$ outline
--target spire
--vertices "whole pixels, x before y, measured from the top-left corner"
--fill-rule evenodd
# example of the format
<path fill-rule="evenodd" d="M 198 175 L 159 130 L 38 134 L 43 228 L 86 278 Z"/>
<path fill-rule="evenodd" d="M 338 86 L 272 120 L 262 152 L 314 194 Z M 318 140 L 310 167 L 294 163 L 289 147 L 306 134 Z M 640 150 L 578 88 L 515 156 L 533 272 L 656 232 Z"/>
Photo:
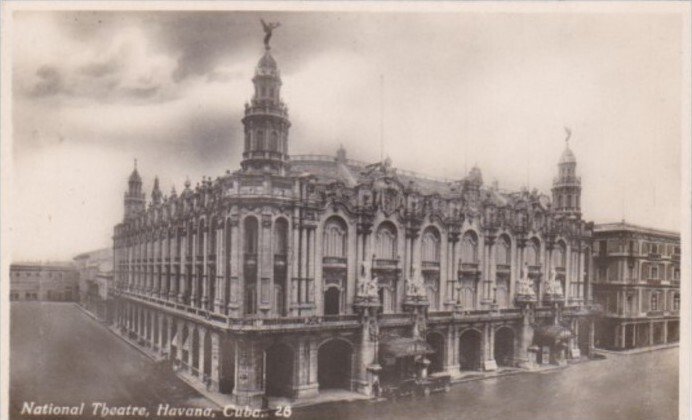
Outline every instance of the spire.
<path fill-rule="evenodd" d="M 580 179 L 576 174 L 576 169 L 577 163 L 576 158 L 569 145 L 572 133 L 568 127 L 565 127 L 565 148 L 558 163 L 558 176 L 554 179 L 552 191 L 553 199 L 553 208 L 562 213 L 573 215 L 580 215 L 580 208 L 581 184 Z"/>
<path fill-rule="evenodd" d="M 151 194 L 152 200 L 152 204 L 157 205 L 161 203 L 162 195 L 162 194 L 159 187 L 159 181 L 158 176 L 156 176 L 154 182 L 154 184 L 153 189 Z"/>
<path fill-rule="evenodd" d="M 145 195 L 142 191 L 142 180 L 137 169 L 137 158 L 134 161 L 134 168 L 128 179 L 128 189 L 125 194 L 124 199 L 124 218 L 127 220 L 137 215 L 145 209 Z"/>

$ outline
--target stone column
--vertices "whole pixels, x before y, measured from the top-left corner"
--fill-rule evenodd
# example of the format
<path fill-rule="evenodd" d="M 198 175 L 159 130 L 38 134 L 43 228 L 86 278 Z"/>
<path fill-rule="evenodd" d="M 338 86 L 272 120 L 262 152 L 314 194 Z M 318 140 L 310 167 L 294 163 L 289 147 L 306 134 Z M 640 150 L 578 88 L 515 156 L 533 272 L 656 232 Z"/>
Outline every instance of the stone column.
<path fill-rule="evenodd" d="M 663 344 L 667 344 L 668 342 L 668 322 L 667 320 L 663 322 Z"/>
<path fill-rule="evenodd" d="M 213 228 L 211 219 L 208 219 L 204 225 L 204 229 L 200 234 L 202 237 L 202 250 L 201 248 L 202 256 L 202 290 L 201 307 L 207 310 L 210 306 L 209 297 L 209 282 L 211 281 L 210 277 L 209 266 L 209 231 Z"/>
<path fill-rule="evenodd" d="M 209 333 L 206 328 L 201 327 L 197 327 L 199 332 L 198 355 L 198 376 L 204 384 L 204 375 L 205 367 L 204 352 L 205 354 L 204 344 L 206 339 L 206 335 Z"/>
<path fill-rule="evenodd" d="M 648 327 L 648 345 L 651 346 L 654 344 L 654 322 L 652 321 L 650 321 Z"/>
<path fill-rule="evenodd" d="M 240 314 L 239 310 L 240 306 L 239 298 L 243 292 L 243 284 L 241 281 L 241 266 L 240 262 L 241 254 L 241 238 L 239 226 L 239 218 L 237 214 L 233 214 L 230 218 L 230 245 L 230 262 L 229 266 L 230 272 L 228 277 L 230 282 L 229 288 L 229 302 L 227 303 L 228 315 L 238 317 Z"/>
<path fill-rule="evenodd" d="M 225 236 L 224 222 L 220 220 L 220 225 L 216 231 L 216 259 L 215 263 L 216 268 L 215 277 L 212 281 L 215 281 L 216 287 L 214 306 L 214 310 L 219 313 L 224 313 L 227 302 L 225 302 L 226 295 L 225 291 L 227 286 L 225 281 L 226 277 L 225 273 L 226 267 Z"/>
<path fill-rule="evenodd" d="M 236 347 L 235 356 L 235 384 L 232 395 L 235 405 L 240 406 L 247 406 L 255 408 L 262 408 L 266 407 L 266 400 L 264 396 L 264 350 L 260 344 L 252 339 L 248 338 L 242 338 L 235 342 Z"/>
<path fill-rule="evenodd" d="M 191 234 L 190 234 L 188 239 L 192 241 L 190 273 L 191 285 L 191 290 L 187 291 L 190 296 L 189 302 L 191 306 L 198 306 L 197 297 L 197 289 L 198 285 L 197 276 L 197 257 L 199 253 L 198 246 L 198 236 L 197 227 L 193 225 Z"/>
<path fill-rule="evenodd" d="M 458 338 L 459 328 L 457 325 L 451 325 L 448 329 L 446 347 L 445 368 L 445 372 L 450 375 L 452 379 L 460 377 L 461 375 L 460 367 L 458 358 L 459 352 L 459 336 Z"/>
<path fill-rule="evenodd" d="M 262 214 L 259 236 L 258 261 L 257 300 L 256 304 L 263 316 L 268 316 L 270 311 L 273 298 L 272 294 L 273 262 L 272 231 L 272 214 Z"/>
<path fill-rule="evenodd" d="M 493 329 L 490 323 L 485 323 L 482 343 L 483 351 L 483 371 L 493 371 L 497 370 L 497 365 L 494 359 L 494 338 Z"/>
<path fill-rule="evenodd" d="M 530 304 L 524 304 L 522 310 L 522 326 L 519 339 L 519 347 L 517 353 L 517 358 L 518 366 L 529 369 L 535 368 L 536 364 L 535 353 L 530 351 L 533 343 L 534 330 L 532 326 L 534 307 Z"/>
<path fill-rule="evenodd" d="M 186 270 L 187 246 L 187 241 L 185 228 L 182 228 L 179 233 L 180 237 L 180 247 L 179 258 L 180 256 L 179 273 L 178 302 L 183 303 L 185 299 L 186 289 L 186 277 L 188 274 Z"/>
<path fill-rule="evenodd" d="M 316 338 L 312 337 L 303 337 L 299 338 L 294 356 L 294 366 L 298 369 L 294 376 L 295 378 L 293 385 L 294 396 L 297 398 L 306 398 L 316 396 L 319 392 L 317 378 L 317 361 L 318 343 Z"/>
<path fill-rule="evenodd" d="M 213 392 L 219 392 L 220 377 L 221 367 L 222 367 L 221 360 L 221 350 L 220 339 L 219 334 L 210 330 L 206 332 L 210 335 L 211 339 L 210 378 L 210 390 Z"/>
<path fill-rule="evenodd" d="M 289 280 L 288 289 L 289 287 L 289 316 L 298 316 L 299 312 L 297 305 L 299 301 L 300 281 L 300 269 L 302 258 L 301 240 L 302 230 L 300 227 L 301 222 L 298 217 L 294 217 L 292 225 L 292 237 L 290 257 L 291 257 L 291 269 L 288 274 Z"/>

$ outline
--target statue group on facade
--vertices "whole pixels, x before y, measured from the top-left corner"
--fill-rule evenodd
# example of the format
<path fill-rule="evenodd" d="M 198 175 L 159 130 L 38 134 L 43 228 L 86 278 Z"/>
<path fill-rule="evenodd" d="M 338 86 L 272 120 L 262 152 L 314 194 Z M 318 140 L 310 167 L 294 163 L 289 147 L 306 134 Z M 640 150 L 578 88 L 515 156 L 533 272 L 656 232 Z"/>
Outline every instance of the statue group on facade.
<path fill-rule="evenodd" d="M 529 269 L 528 262 L 524 262 L 524 266 L 519 281 L 518 279 L 516 296 L 526 299 L 536 299 L 536 294 L 533 285 L 533 283 L 529 275 Z"/>
<path fill-rule="evenodd" d="M 361 269 L 358 277 L 357 294 L 358 297 L 367 298 L 378 298 L 378 278 L 372 276 L 371 269 L 371 263 L 367 261 L 363 261 L 361 264 Z"/>

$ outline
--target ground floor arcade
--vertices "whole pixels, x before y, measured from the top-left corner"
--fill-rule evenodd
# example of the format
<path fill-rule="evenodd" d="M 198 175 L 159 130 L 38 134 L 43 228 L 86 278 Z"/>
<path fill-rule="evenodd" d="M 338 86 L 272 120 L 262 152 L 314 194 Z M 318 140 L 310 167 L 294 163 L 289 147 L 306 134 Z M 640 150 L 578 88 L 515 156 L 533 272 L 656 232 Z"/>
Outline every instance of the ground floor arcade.
<path fill-rule="evenodd" d="M 526 322 L 524 314 L 516 313 L 472 319 L 431 318 L 424 328 L 414 325 L 406 315 L 383 319 L 375 329 L 372 320 L 364 321 L 351 316 L 336 322 L 307 323 L 299 325 L 283 324 L 276 328 L 241 328 L 233 330 L 222 324 L 128 299 L 120 299 L 116 306 L 115 326 L 119 332 L 149 351 L 160 355 L 161 359 L 205 386 L 209 391 L 230 395 L 238 405 L 264 406 L 268 398 L 279 397 L 292 399 L 311 398 L 324 391 L 340 389 L 368 395 L 377 394 L 380 386 L 423 375 L 447 375 L 453 380 L 471 372 L 491 371 L 507 367 L 530 367 L 532 363 L 552 363 L 590 352 L 592 337 L 592 322 L 590 318 L 564 318 L 561 328 L 572 332 L 562 347 L 537 342 L 536 324 L 554 324 L 553 318 L 536 319 L 533 325 Z"/>

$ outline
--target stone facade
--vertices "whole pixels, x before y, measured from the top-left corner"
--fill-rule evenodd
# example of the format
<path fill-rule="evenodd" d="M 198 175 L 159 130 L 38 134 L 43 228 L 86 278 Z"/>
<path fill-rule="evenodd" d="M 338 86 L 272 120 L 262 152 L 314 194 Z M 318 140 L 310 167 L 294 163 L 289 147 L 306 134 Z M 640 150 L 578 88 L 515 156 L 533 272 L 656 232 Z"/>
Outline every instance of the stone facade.
<path fill-rule="evenodd" d="M 680 310 L 680 234 L 623 223 L 597 225 L 594 230 L 594 261 L 596 270 L 594 280 L 594 298 L 605 310 L 604 316 L 597 322 L 596 339 L 599 347 L 619 350 L 678 342 L 680 334 L 679 318 Z"/>
<path fill-rule="evenodd" d="M 281 81 L 279 68 L 267 47 L 254 76 L 255 95 L 245 108 L 245 149 L 240 170 L 214 179 L 205 178 L 193 189 L 188 181 L 183 191 L 163 197 L 157 180 L 147 206 L 137 168 L 130 176 L 123 221 L 114 228 L 116 324 L 122 333 L 168 358 L 214 391 L 231 394 L 238 405 L 263 406 L 269 396 L 305 398 L 336 387 L 371 395 L 387 384 L 395 384 L 413 375 L 419 379 L 432 375 L 458 377 L 465 371 L 498 369 L 498 365 L 531 367 L 542 360 L 557 363 L 590 351 L 593 328 L 589 286 L 592 224 L 581 219 L 576 160 L 568 147 L 560 160 L 551 198 L 534 190 L 508 192 L 483 183 L 481 171 L 475 166 L 463 180 L 438 180 L 393 168 L 389 160 L 368 164 L 348 159 L 343 147 L 333 156 L 288 156 L 289 116 L 280 95 Z"/>
<path fill-rule="evenodd" d="M 113 285 L 113 248 L 107 248 L 94 251 L 83 253 L 74 258 L 75 266 L 78 272 L 79 284 L 79 301 L 80 305 L 101 320 L 110 324 L 114 310 L 111 297 Z"/>
<path fill-rule="evenodd" d="M 78 289 L 77 272 L 71 264 L 59 263 L 55 264 L 49 263 L 17 263 L 10 265 L 10 301 L 17 301 L 33 300 L 42 301 L 75 301 L 78 297 Z"/>

